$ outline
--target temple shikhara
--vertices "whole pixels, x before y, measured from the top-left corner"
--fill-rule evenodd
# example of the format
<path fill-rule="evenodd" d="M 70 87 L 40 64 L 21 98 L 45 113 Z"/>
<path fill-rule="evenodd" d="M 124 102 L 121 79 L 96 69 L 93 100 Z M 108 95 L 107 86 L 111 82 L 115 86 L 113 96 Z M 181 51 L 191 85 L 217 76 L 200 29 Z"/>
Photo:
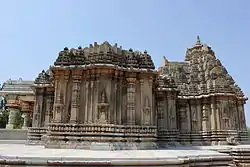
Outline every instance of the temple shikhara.
<path fill-rule="evenodd" d="M 27 144 L 42 144 L 49 148 L 70 148 L 119 150 L 124 149 L 147 149 L 163 147 L 170 145 L 209 145 L 241 143 L 247 140 L 247 130 L 244 109 L 244 105 L 247 99 L 239 87 L 228 73 L 226 69 L 216 57 L 214 51 L 207 45 L 201 43 L 199 37 L 193 47 L 187 49 L 184 62 L 173 62 L 164 57 L 162 66 L 155 70 L 155 66 L 150 55 L 146 51 L 140 52 L 132 49 L 124 50 L 116 44 L 112 45 L 107 42 L 100 44 L 95 43 L 83 48 L 70 49 L 66 47 L 60 52 L 53 65 L 46 71 L 42 71 L 34 81 L 26 83 L 25 90 L 8 90 L 11 86 L 25 83 L 25 81 L 7 81 L 3 86 L 0 92 L 7 100 L 7 106 L 10 112 L 7 128 L 13 128 L 16 113 L 22 111 L 24 115 L 24 123 L 23 128 L 28 128 Z"/>

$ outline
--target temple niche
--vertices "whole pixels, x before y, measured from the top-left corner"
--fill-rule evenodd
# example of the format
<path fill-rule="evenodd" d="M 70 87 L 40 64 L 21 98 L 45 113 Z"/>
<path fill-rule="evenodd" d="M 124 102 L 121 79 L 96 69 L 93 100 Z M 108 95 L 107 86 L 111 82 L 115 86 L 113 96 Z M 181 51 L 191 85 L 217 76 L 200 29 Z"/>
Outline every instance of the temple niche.
<path fill-rule="evenodd" d="M 192 48 L 187 49 L 185 61 L 181 62 L 171 62 L 164 57 L 162 66 L 156 71 L 151 57 L 146 51 L 142 52 L 123 49 L 116 44 L 112 46 L 107 42 L 100 44 L 94 43 L 85 48 L 79 47 L 75 49 L 64 48 L 59 54 L 53 66 L 47 71 L 43 71 L 39 74 L 32 87 L 35 93 L 36 100 L 34 106 L 32 126 L 29 128 L 28 143 L 32 144 L 36 143 L 43 144 L 48 148 L 109 149 L 113 150 L 126 149 L 147 149 L 179 144 L 191 144 L 195 145 L 214 144 L 227 144 L 227 139 L 232 136 L 240 142 L 247 140 L 247 132 L 245 119 L 244 106 L 247 99 L 218 59 L 216 59 L 215 54 L 209 46 L 202 44 L 199 39 Z"/>

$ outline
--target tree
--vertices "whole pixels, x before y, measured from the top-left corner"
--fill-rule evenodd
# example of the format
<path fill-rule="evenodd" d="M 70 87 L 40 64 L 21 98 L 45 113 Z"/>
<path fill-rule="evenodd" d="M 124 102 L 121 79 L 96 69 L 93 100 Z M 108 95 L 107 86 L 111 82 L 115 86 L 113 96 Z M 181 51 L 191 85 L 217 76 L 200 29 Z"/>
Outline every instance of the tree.
<path fill-rule="evenodd" d="M 6 126 L 8 123 L 9 111 L 7 110 L 0 109 L 0 129 L 5 128 L 6 128 Z M 23 114 L 22 112 L 18 112 L 15 117 L 14 129 L 21 129 L 22 127 L 24 118 L 22 118 L 22 114 Z"/>
<path fill-rule="evenodd" d="M 8 110 L 4 110 L 0 109 L 0 128 L 6 128 L 6 126 L 8 122 L 9 113 Z"/>
<path fill-rule="evenodd" d="M 21 129 L 23 125 L 23 122 L 24 118 L 22 116 L 23 112 L 18 112 L 16 115 L 14 129 Z"/>

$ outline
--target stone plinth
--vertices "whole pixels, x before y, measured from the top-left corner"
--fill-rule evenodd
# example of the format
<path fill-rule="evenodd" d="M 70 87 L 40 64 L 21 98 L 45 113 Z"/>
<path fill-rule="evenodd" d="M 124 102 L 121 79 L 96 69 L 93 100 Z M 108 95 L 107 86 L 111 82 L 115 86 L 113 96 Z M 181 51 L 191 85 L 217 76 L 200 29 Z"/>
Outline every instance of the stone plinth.
<path fill-rule="evenodd" d="M 31 145 L 35 145 L 33 144 L 37 145 L 44 144 L 43 137 L 44 136 L 46 135 L 47 129 L 48 128 L 42 127 L 30 127 L 29 129 L 28 127 L 28 132 L 26 144 Z"/>
<path fill-rule="evenodd" d="M 160 148 L 161 147 L 174 146 L 178 146 L 179 144 L 179 135 L 180 135 L 178 130 L 174 130 L 170 131 L 171 130 L 167 131 L 169 130 L 158 130 L 157 142 Z"/>
<path fill-rule="evenodd" d="M 180 132 L 180 136 L 179 140 L 182 145 L 194 145 L 199 146 L 204 144 L 203 135 L 202 136 L 202 131 L 197 131 L 187 132 L 183 131 L 185 132 Z"/>
<path fill-rule="evenodd" d="M 107 125 L 77 124 L 59 124 L 54 123 L 50 124 L 48 128 L 47 139 L 45 143 L 45 147 L 50 148 L 64 148 L 87 149 L 94 149 L 109 150 L 132 149 L 152 149 L 157 147 L 155 141 L 156 143 L 156 127 L 154 126 L 116 125 L 106 124 Z"/>

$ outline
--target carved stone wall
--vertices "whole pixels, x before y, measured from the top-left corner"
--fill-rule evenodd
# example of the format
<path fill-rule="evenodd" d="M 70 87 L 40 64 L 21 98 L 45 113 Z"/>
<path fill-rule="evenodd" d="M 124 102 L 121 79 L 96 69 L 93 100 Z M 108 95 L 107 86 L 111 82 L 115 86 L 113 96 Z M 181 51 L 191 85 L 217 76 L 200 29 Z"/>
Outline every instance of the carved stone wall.
<path fill-rule="evenodd" d="M 53 89 L 51 88 L 36 88 L 35 97 L 35 101 L 33 113 L 32 126 L 35 127 L 47 127 L 48 125 L 52 120 L 52 114 L 54 98 Z"/>
<path fill-rule="evenodd" d="M 66 72 L 59 71 L 59 74 L 55 74 L 60 80 L 55 80 L 55 94 L 54 111 L 56 122 L 67 123 L 71 122 L 89 124 L 117 124 L 140 125 L 154 125 L 156 121 L 154 120 L 153 99 L 154 98 L 152 80 L 154 74 L 141 76 L 135 73 L 126 73 L 119 71 L 103 68 L 101 69 L 93 69 L 85 71 L 80 70 L 76 71 L 67 71 L 68 76 L 66 84 L 65 77 L 59 77 L 59 75 L 64 75 Z M 70 119 L 64 119 L 70 114 Z M 58 111 L 60 107 L 64 110 Z M 65 91 L 69 93 L 61 93 Z M 67 107 L 71 105 L 71 108 Z M 176 119 L 175 117 L 170 119 Z M 175 107 L 173 102 L 173 107 Z M 70 100 L 66 100 L 70 98 Z M 176 114 L 173 110 L 174 114 Z"/>
<path fill-rule="evenodd" d="M 216 59 L 215 54 L 211 48 L 197 40 L 196 44 L 187 50 L 184 62 L 170 62 L 164 56 L 164 65 L 156 72 L 151 58 L 146 51 L 142 53 L 131 49 L 124 50 L 116 45 L 112 46 L 108 43 L 90 45 L 90 47 L 73 49 L 64 48 L 59 54 L 50 75 L 43 70 L 36 80 L 36 103 L 34 109 L 33 127 L 44 127 L 48 126 L 47 147 L 67 147 L 71 142 L 82 143 L 89 141 L 122 142 L 126 141 L 133 144 L 144 141 L 155 141 L 157 136 L 158 141 L 172 145 L 177 142 L 189 144 L 207 144 L 225 142 L 229 136 L 235 136 L 241 140 L 245 139 L 246 126 L 244 110 L 244 104 L 247 100 L 241 90 L 218 59 Z M 143 133 L 142 137 L 136 133 Z M 81 144 L 81 148 L 86 147 Z"/>

